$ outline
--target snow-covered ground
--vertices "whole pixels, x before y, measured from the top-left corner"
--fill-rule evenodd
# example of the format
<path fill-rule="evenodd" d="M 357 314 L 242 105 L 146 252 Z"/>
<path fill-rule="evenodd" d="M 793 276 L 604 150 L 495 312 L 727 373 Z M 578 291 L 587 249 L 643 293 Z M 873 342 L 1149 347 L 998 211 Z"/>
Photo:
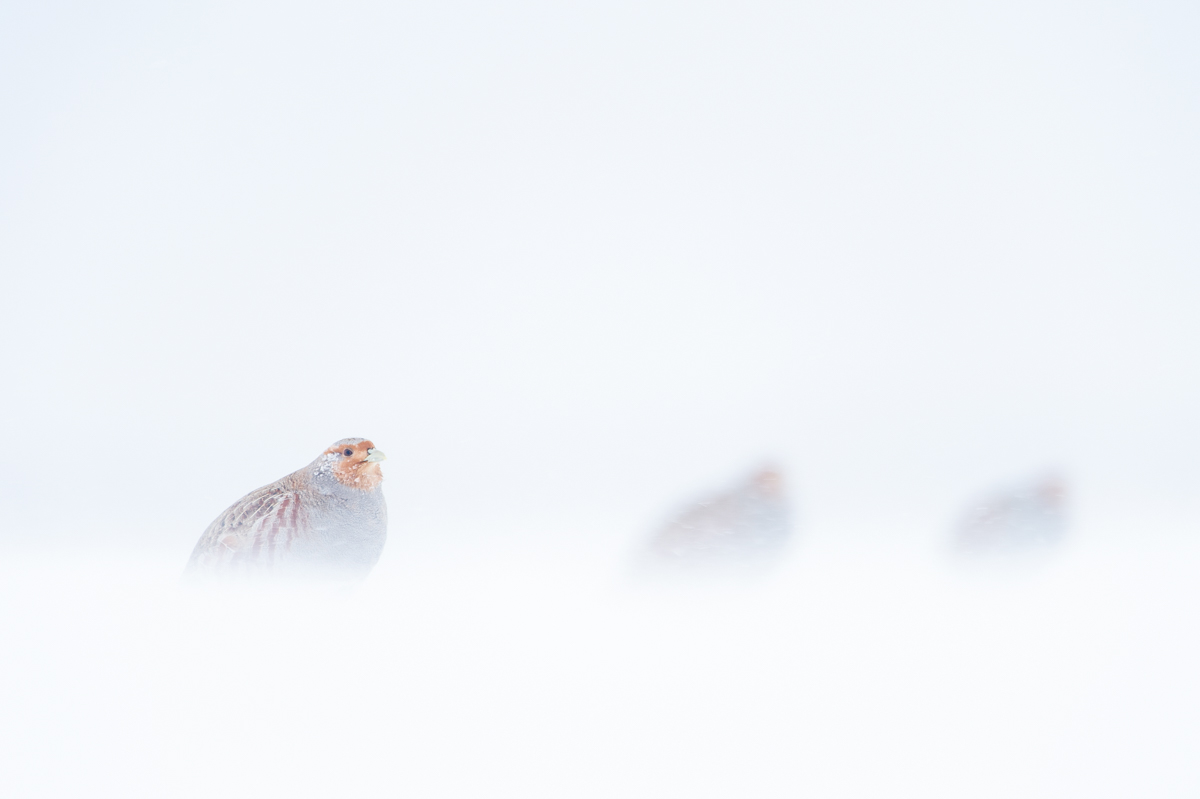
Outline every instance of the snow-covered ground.
<path fill-rule="evenodd" d="M 179 586 L 179 564 L 117 557 L 12 556 L 0 565 L 0 638 L 3 642 L 0 794 L 12 796 L 796 797 L 1183 797 L 1200 793 L 1200 705 L 1199 548 L 1096 547 L 1001 563 L 799 549 L 771 576 L 755 584 L 630 582 L 611 564 L 588 558 L 455 557 L 426 553 L 391 561 L 351 596 L 296 590 L 208 592 Z"/>

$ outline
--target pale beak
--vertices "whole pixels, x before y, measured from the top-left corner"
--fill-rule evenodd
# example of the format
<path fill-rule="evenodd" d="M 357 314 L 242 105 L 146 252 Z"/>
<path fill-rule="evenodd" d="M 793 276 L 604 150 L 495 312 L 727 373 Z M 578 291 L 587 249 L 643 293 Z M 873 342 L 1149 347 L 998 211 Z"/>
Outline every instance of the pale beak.
<path fill-rule="evenodd" d="M 387 456 L 380 450 L 376 448 L 369 448 L 367 457 L 365 459 L 366 462 L 378 462 L 386 460 Z"/>

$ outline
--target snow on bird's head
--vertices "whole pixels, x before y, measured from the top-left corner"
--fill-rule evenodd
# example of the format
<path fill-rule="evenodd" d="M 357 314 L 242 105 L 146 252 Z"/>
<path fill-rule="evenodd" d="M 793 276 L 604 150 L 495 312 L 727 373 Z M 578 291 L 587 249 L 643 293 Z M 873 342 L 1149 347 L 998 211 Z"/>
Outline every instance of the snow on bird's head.
<path fill-rule="evenodd" d="M 384 457 L 371 440 L 360 438 L 346 438 L 333 443 L 323 455 L 333 461 L 332 470 L 333 475 L 342 485 L 366 491 L 376 488 L 381 482 L 383 476 L 378 462 Z"/>

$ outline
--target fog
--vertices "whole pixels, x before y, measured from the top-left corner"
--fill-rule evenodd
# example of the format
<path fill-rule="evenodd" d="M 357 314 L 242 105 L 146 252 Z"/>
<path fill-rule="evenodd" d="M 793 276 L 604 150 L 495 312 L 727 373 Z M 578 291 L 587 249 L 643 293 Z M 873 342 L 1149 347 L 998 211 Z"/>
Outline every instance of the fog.
<path fill-rule="evenodd" d="M 1187 796 L 1198 789 L 1194 627 L 1200 515 L 1198 293 L 1200 14 L 1183 4 L 883 3 L 270 4 L 35 3 L 0 8 L 1 429 L 11 454 L 0 461 L 0 631 L 5 795 L 486 795 Z M 239 497 L 308 463 L 334 440 L 360 435 L 382 447 L 390 535 L 379 566 L 356 594 L 261 586 L 208 595 L 177 583 L 204 527 Z M 779 469 L 787 494 L 788 539 L 760 574 L 653 580 L 634 568 L 662 528 L 765 463 Z M 993 510 L 1046 474 L 1062 482 L 1061 508 L 1011 511 L 1010 517 L 1052 519 L 1034 546 L 965 554 L 954 546 L 966 520 L 987 516 L 991 539 L 1009 535 Z"/>

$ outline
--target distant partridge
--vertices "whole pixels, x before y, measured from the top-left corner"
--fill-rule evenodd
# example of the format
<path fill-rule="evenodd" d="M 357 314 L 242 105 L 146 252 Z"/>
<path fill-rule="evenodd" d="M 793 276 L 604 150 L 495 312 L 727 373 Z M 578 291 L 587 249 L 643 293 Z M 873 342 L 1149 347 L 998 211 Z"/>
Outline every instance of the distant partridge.
<path fill-rule="evenodd" d="M 1025 550 L 1056 544 L 1066 535 L 1066 488 L 1061 478 L 1051 475 L 996 491 L 976 503 L 968 509 L 953 531 L 954 547 L 962 552 L 980 553 Z"/>
<path fill-rule="evenodd" d="M 265 575 L 292 577 L 329 577 L 348 580 L 365 578 L 380 556 L 386 538 L 387 512 L 381 485 L 383 477 L 379 464 L 387 457 L 367 439 L 347 438 L 334 443 L 309 465 L 243 497 L 214 520 L 198 541 L 185 572 L 218 576 Z"/>
<path fill-rule="evenodd" d="M 712 564 L 770 560 L 784 547 L 791 533 L 790 514 L 780 473 L 772 467 L 765 467 L 753 473 L 725 492 L 706 497 L 690 504 L 656 532 L 649 543 L 647 556 L 661 564 Z"/>

